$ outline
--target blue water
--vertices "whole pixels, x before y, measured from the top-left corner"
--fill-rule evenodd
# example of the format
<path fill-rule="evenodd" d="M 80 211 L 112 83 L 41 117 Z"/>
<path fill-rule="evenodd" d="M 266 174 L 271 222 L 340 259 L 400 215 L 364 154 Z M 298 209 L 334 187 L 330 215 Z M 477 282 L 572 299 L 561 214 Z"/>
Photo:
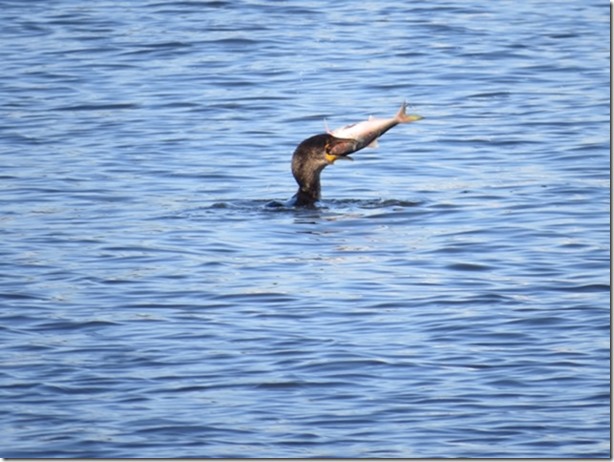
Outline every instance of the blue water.
<path fill-rule="evenodd" d="M 610 310 L 609 9 L 603 1 L 481 1 L 440 0 L 424 2 L 336 1 L 52 1 L 44 2 L 0 1 L 0 240 L 0 324 L 3 352 L 0 370 L 0 457 L 610 457 Z M 380 147 L 355 153 L 355 162 L 339 162 L 322 172 L 323 200 L 317 209 L 268 208 L 267 202 L 287 200 L 297 190 L 289 169 L 292 149 L 307 136 L 373 116 L 391 117 L 405 98 L 424 120 L 392 129 L 380 141 Z"/>

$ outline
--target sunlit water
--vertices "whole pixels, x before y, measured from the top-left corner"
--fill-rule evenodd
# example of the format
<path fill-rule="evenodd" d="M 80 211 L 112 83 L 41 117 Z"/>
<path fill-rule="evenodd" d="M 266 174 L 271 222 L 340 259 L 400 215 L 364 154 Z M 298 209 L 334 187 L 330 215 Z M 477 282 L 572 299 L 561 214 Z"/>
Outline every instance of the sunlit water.
<path fill-rule="evenodd" d="M 609 457 L 609 265 L 609 10 L 604 2 L 376 2 L 60 1 L 46 2 L 1 1 L 0 252 L 0 287 L 2 343 L 0 457 Z M 394 128 L 381 139 L 379 149 L 357 152 L 354 162 L 339 162 L 322 173 L 324 200 L 316 210 L 269 206 L 271 201 L 283 202 L 296 191 L 288 164 L 296 143 L 321 131 L 374 116 L 391 117 L 405 98 L 425 120 Z"/>

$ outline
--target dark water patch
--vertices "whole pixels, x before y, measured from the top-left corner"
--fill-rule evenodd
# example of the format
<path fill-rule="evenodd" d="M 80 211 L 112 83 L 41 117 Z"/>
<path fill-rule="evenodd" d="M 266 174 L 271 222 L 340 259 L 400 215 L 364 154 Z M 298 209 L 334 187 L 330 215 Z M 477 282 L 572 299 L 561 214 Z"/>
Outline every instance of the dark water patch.
<path fill-rule="evenodd" d="M 456 263 L 448 265 L 449 270 L 462 271 L 490 271 L 493 269 L 491 266 L 479 264 L 469 263 Z"/>
<path fill-rule="evenodd" d="M 190 0 L 191 1 L 170 1 L 151 3 L 147 6 L 154 9 L 164 8 L 166 7 L 179 8 L 181 12 L 187 9 L 199 10 L 202 8 L 222 8 L 230 6 L 232 2 L 225 1 L 221 0 L 207 0 L 203 1 L 195 0 L 194 1 Z"/>
<path fill-rule="evenodd" d="M 55 110 L 62 111 L 107 111 L 129 109 L 134 109 L 138 108 L 138 104 L 128 103 L 109 103 L 107 104 L 102 103 L 98 104 L 86 104 L 70 106 L 60 107 Z"/>
<path fill-rule="evenodd" d="M 200 207 L 189 212 L 191 216 L 197 216 L 198 212 L 209 212 L 218 210 L 247 215 L 267 213 L 280 214 L 317 218 L 330 218 L 337 214 L 342 217 L 344 213 L 356 213 L 365 217 L 376 217 L 385 218 L 388 213 L 393 215 L 412 207 L 418 207 L 422 203 L 412 201 L 389 199 L 362 200 L 356 199 L 332 199 L 323 201 L 312 207 L 294 207 L 289 201 L 269 200 L 250 200 L 244 201 L 238 200 L 226 202 L 216 202 L 209 205 Z"/>
<path fill-rule="evenodd" d="M 190 53 L 190 47 L 194 46 L 193 44 L 180 42 L 161 42 L 157 43 L 150 43 L 145 45 L 141 45 L 138 49 L 130 49 L 119 53 L 119 56 L 124 56 L 133 57 L 137 56 L 160 57 L 170 57 L 174 59 L 183 54 Z"/>
<path fill-rule="evenodd" d="M 1 298 L 8 301 L 9 300 L 43 300 L 44 298 L 39 296 L 21 293 L 9 292 L 2 292 L 4 293 L 0 293 L 0 298 Z"/>
<path fill-rule="evenodd" d="M 610 284 L 587 284 L 585 285 L 580 285 L 560 286 L 553 289 L 564 292 L 582 293 L 589 292 L 610 292 Z"/>

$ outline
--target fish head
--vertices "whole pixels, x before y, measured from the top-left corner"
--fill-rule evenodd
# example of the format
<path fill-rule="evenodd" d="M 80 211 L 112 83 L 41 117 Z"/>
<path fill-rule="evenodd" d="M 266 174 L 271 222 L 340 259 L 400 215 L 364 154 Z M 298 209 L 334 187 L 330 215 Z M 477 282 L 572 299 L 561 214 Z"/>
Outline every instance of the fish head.
<path fill-rule="evenodd" d="M 327 164 L 332 164 L 339 159 L 354 160 L 349 155 L 357 150 L 357 141 L 353 139 L 339 138 L 329 134 L 327 135 L 324 146 L 324 154 Z"/>

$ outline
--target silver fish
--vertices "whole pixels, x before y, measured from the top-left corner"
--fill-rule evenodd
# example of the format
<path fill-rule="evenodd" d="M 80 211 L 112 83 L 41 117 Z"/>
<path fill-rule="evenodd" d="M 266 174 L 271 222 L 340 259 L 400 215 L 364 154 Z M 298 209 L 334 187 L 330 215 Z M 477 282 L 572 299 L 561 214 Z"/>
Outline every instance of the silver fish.
<path fill-rule="evenodd" d="M 387 119 L 380 119 L 371 117 L 366 121 L 364 121 L 338 128 L 328 132 L 336 138 L 350 139 L 357 140 L 352 153 L 366 147 L 377 147 L 377 139 L 390 129 L 395 126 L 402 123 L 407 123 L 420 120 L 424 117 L 416 114 L 406 114 L 406 110 L 407 104 L 404 102 L 395 116 Z"/>

